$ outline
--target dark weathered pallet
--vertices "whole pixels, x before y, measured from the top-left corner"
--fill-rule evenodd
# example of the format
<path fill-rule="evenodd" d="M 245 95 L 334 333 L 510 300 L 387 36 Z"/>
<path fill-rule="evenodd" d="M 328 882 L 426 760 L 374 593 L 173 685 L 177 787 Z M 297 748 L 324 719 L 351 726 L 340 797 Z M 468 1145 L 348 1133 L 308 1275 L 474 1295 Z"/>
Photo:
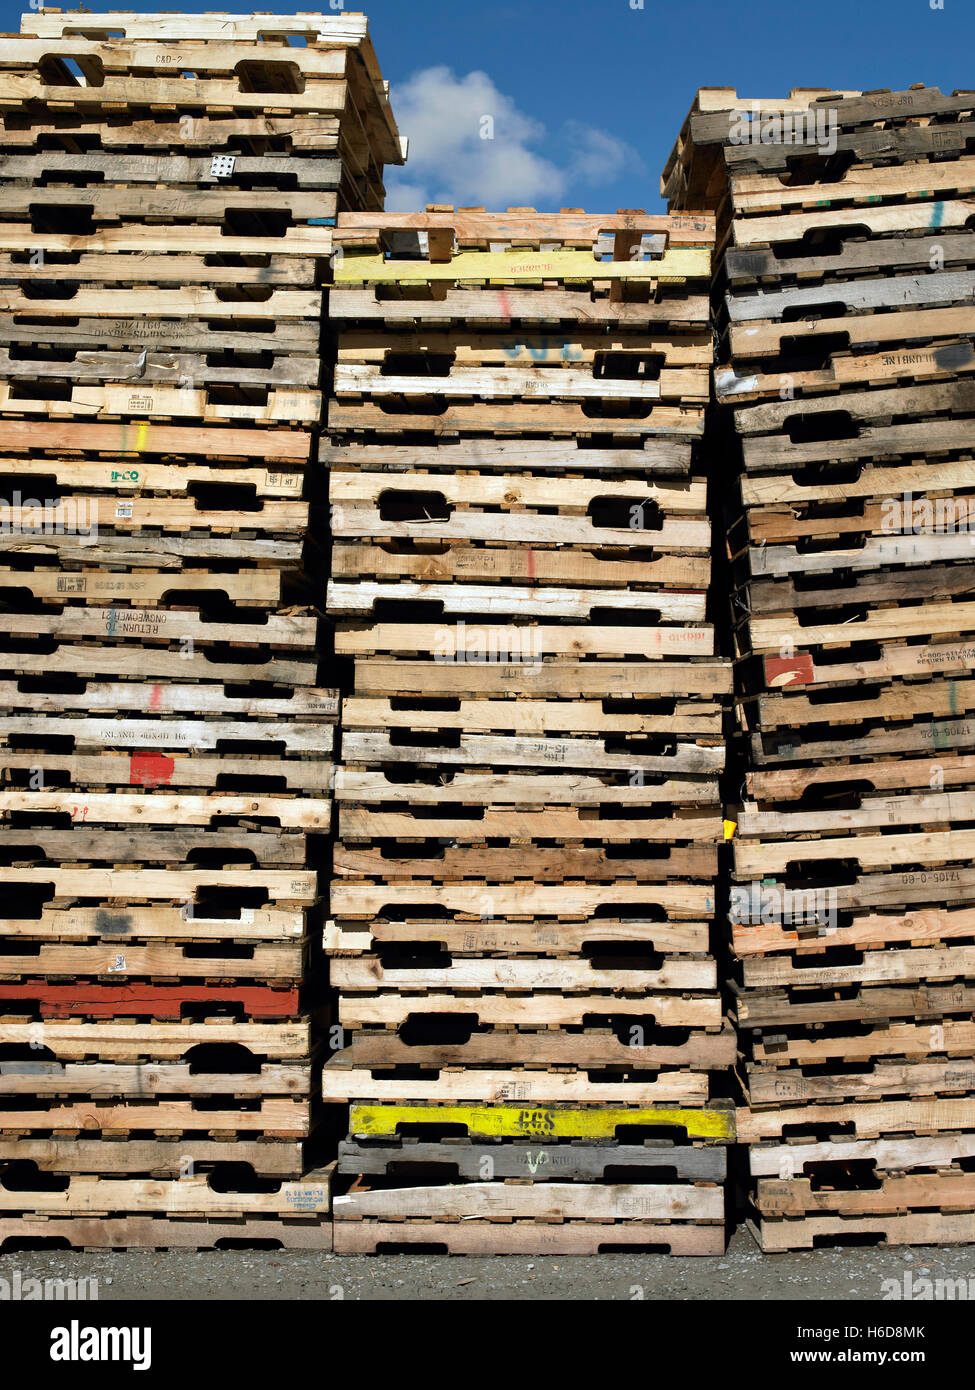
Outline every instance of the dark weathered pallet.
<path fill-rule="evenodd" d="M 535 1181 L 606 1181 L 609 1171 L 616 1168 L 635 1168 L 672 1171 L 676 1179 L 700 1182 L 723 1182 L 727 1172 L 726 1150 L 664 1143 L 620 1144 L 534 1144 L 530 1141 L 489 1143 L 462 1140 L 433 1142 L 406 1139 L 384 1144 L 369 1144 L 346 1140 L 339 1144 L 337 1172 L 341 1174 L 407 1176 L 417 1165 L 451 1168 L 459 1178 L 481 1180 L 487 1159 L 496 1179 L 531 1179 Z"/>

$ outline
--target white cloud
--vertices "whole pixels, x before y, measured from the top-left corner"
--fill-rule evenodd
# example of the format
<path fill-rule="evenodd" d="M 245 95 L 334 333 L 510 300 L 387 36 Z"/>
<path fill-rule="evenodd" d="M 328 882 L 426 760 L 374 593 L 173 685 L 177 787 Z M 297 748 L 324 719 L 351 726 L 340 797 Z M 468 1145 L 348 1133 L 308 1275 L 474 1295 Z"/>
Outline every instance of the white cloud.
<path fill-rule="evenodd" d="M 635 152 L 624 142 L 609 133 L 576 121 L 566 122 L 566 132 L 571 150 L 570 171 L 573 177 L 586 184 L 595 184 L 613 182 L 622 174 L 628 164 L 642 164 Z"/>
<path fill-rule="evenodd" d="M 490 211 L 528 204 L 542 209 L 560 206 L 574 189 L 611 183 L 628 167 L 642 168 L 640 159 L 627 144 L 607 132 L 575 120 L 565 122 L 554 141 L 564 148 L 561 159 L 542 152 L 554 140 L 544 125 L 520 110 L 512 98 L 500 92 L 487 73 L 475 70 L 460 78 L 446 65 L 421 70 L 391 91 L 392 106 L 401 132 L 410 138 L 409 160 L 404 170 L 386 169 L 389 211 L 422 210 L 427 203 L 486 206 Z M 485 116 L 493 121 L 493 138 L 482 138 Z"/>

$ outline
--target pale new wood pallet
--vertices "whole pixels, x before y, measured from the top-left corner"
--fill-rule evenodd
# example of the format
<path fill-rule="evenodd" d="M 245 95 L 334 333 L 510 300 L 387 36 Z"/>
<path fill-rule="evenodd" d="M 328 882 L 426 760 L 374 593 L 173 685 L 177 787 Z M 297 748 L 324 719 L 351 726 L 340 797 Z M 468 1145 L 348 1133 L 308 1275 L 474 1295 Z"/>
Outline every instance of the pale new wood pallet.
<path fill-rule="evenodd" d="M 201 1022 L 68 1021 L 0 1022 L 0 1041 L 7 1046 L 27 1048 L 33 1040 L 61 1063 L 82 1063 L 92 1059 L 121 1064 L 149 1061 L 176 1062 L 192 1057 L 195 1048 L 229 1046 L 253 1059 L 294 1065 L 302 1062 L 313 1052 L 308 1018 L 281 1023 L 261 1023 L 211 1019 Z"/>
<path fill-rule="evenodd" d="M 69 815 L 74 825 L 119 827 L 125 825 L 161 826 L 192 825 L 211 826 L 215 818 L 258 816 L 284 830 L 293 829 L 325 833 L 331 824 L 331 800 L 325 797 L 246 795 L 213 792 L 207 795 L 169 795 L 149 788 L 165 784 L 165 765 L 158 763 L 145 765 L 141 782 L 147 791 L 136 793 L 91 791 L 87 787 L 78 791 L 18 790 L 0 789 L 0 816 L 24 811 L 33 815 Z M 243 736 L 251 736 L 247 724 L 232 731 Z M 133 771 L 138 775 L 140 765 L 129 760 L 130 785 Z M 115 838 L 108 834 L 107 841 L 112 844 Z M 43 837 L 51 832 L 37 832 Z"/>
<path fill-rule="evenodd" d="M 508 1071 L 467 1067 L 460 1071 L 405 1078 L 393 1072 L 377 1077 L 372 1071 L 324 1068 L 322 1098 L 330 1102 L 379 1102 L 391 1100 L 400 1103 L 415 1100 L 446 1103 L 467 1101 L 492 1104 L 614 1103 L 639 1107 L 657 1104 L 703 1105 L 709 1097 L 708 1075 L 682 1070 L 662 1073 L 655 1081 L 631 1082 L 623 1079 L 600 1083 L 591 1081 L 585 1073 L 564 1074 L 559 1071 L 524 1070 Z"/>
<path fill-rule="evenodd" d="M 171 755 L 150 752 L 108 752 L 97 755 L 66 755 L 43 752 L 9 753 L 4 754 L 4 767 L 20 774 L 39 767 L 44 775 L 66 772 L 79 787 L 74 805 L 82 806 L 86 792 L 110 793 L 139 786 L 151 792 L 161 787 L 188 788 L 208 792 L 216 788 L 220 778 L 252 779 L 251 795 L 262 793 L 266 778 L 273 777 L 280 783 L 284 797 L 301 790 L 316 792 L 319 801 L 331 787 L 335 770 L 330 759 L 321 755 L 286 758 L 228 754 L 207 757 L 177 752 Z M 100 668 L 123 665 L 118 656 L 109 649 L 98 649 L 103 659 Z M 237 670 L 247 680 L 262 671 L 262 667 L 244 666 Z M 151 665 L 137 648 L 130 655 L 141 660 L 144 668 Z M 38 662 L 37 671 L 51 670 L 51 662 L 46 667 Z M 61 669 L 71 671 L 73 662 L 67 661 Z"/>
<path fill-rule="evenodd" d="M 449 1254 L 502 1255 L 595 1255 L 603 1251 L 617 1251 L 636 1247 L 676 1255 L 720 1256 L 725 1253 L 727 1242 L 725 1224 L 677 1221 L 656 1223 L 629 1219 L 613 1223 L 574 1221 L 560 1223 L 523 1220 L 510 1222 L 445 1222 L 376 1221 L 365 1219 L 358 1221 L 337 1221 L 334 1225 L 334 1251 L 341 1254 L 377 1253 L 388 1247 L 444 1247 Z"/>
<path fill-rule="evenodd" d="M 231 1137 L 264 1135 L 287 1140 L 303 1140 L 311 1133 L 310 1100 L 265 1098 L 237 1107 L 229 1098 L 218 1107 L 198 1108 L 191 1100 L 143 1100 L 132 1102 L 102 1100 L 47 1101 L 26 1112 L 22 1107 L 8 1109 L 0 1102 L 0 1131 L 6 1138 L 29 1138 L 45 1136 L 69 1139 L 99 1135 L 120 1140 L 130 1135 L 164 1137 L 196 1134 L 206 1138 L 223 1134 Z"/>
<path fill-rule="evenodd" d="M 22 943 L 22 954 L 13 953 L 0 956 L 0 981 L 41 978 L 106 977 L 121 981 L 142 978 L 157 978 L 176 981 L 197 979 L 297 983 L 305 978 L 305 943 L 269 943 L 257 946 L 245 957 L 231 948 L 222 956 L 217 945 L 203 958 L 189 944 L 177 945 L 144 944 L 127 936 L 123 941 L 85 945 L 70 945 L 54 942 Z"/>
<path fill-rule="evenodd" d="M 206 1175 L 186 1176 L 174 1181 L 153 1179 L 116 1179 L 72 1175 L 63 1191 L 52 1191 L 4 1188 L 0 1175 L 0 1220 L 9 1220 L 14 1215 L 45 1218 L 58 1223 L 62 1217 L 99 1217 L 107 1219 L 122 1213 L 172 1219 L 191 1218 L 224 1221 L 270 1217 L 279 1220 L 290 1218 L 318 1220 L 329 1215 L 331 1170 L 322 1170 L 299 1181 L 282 1183 L 276 1192 L 216 1191 Z"/>
<path fill-rule="evenodd" d="M 647 993 L 639 983 L 632 994 L 621 994 L 610 990 L 567 993 L 551 989 L 533 996 L 530 984 L 519 992 L 501 989 L 490 991 L 470 987 L 457 992 L 435 991 L 407 993 L 403 991 L 339 992 L 338 1007 L 342 1026 L 351 1029 L 382 1027 L 397 1030 L 417 1016 L 450 1015 L 475 1020 L 480 1027 L 522 1028 L 527 1030 L 582 1027 L 589 1018 L 620 1020 L 642 1027 L 649 1017 L 656 1028 L 719 1032 L 723 1021 L 723 1005 L 718 993 L 693 996 L 659 992 Z"/>

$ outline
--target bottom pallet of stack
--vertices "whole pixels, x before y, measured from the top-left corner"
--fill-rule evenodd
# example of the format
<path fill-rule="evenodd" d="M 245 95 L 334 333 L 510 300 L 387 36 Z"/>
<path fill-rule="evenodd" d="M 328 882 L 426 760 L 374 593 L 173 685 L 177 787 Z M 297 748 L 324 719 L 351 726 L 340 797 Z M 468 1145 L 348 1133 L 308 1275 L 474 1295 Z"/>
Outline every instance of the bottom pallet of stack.
<path fill-rule="evenodd" d="M 351 1138 L 340 1145 L 333 1212 L 336 1253 L 373 1253 L 401 1247 L 437 1247 L 453 1254 L 593 1254 L 625 1249 L 653 1250 L 679 1255 L 721 1255 L 726 1247 L 726 1148 L 734 1139 L 734 1113 L 726 1109 L 521 1106 L 352 1105 Z"/>
<path fill-rule="evenodd" d="M 331 1251 L 330 1195 L 332 1168 L 312 1171 L 296 1182 L 262 1183 L 264 1191 L 222 1190 L 233 1180 L 197 1173 L 170 1180 L 138 1178 L 121 1180 L 79 1175 L 55 1184 L 49 1179 L 26 1176 L 21 1167 L 0 1168 L 0 1251 L 38 1242 L 76 1248 L 234 1248 L 241 1245 Z"/>
<path fill-rule="evenodd" d="M 777 1252 L 846 1244 L 939 1245 L 975 1242 L 975 1175 L 968 1166 L 975 1155 L 975 1134 L 933 1134 L 905 1137 L 823 1142 L 764 1143 L 752 1146 L 748 1152 L 753 1184 L 751 1228 L 763 1252 Z M 747 1119 L 741 1125 L 747 1135 Z"/>

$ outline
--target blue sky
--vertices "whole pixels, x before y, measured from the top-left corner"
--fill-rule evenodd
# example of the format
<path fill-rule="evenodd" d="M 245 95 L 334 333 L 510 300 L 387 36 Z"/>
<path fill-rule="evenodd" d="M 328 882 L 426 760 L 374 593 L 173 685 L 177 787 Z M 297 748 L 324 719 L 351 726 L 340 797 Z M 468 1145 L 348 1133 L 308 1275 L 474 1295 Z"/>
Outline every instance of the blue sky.
<path fill-rule="evenodd" d="M 975 0 L 943 0 L 943 9 L 932 8 L 932 0 L 702 0 L 626 0 L 527 0 L 520 4 L 466 0 L 351 0 L 346 9 L 366 9 L 383 72 L 393 85 L 394 107 L 403 133 L 412 137 L 414 160 L 387 178 L 391 207 L 407 208 L 433 201 L 486 204 L 492 210 L 514 204 L 549 209 L 561 206 L 659 208 L 659 173 L 699 85 L 733 86 L 743 98 L 780 96 L 796 85 L 868 89 L 924 82 L 947 90 L 975 87 Z M 18 31 L 21 6 L 1 1 L 5 32 Z M 185 1 L 186 10 L 217 9 L 217 0 Z M 155 4 L 115 0 L 115 7 L 152 11 Z M 493 118 L 493 140 L 481 139 L 484 116 Z M 244 5 L 226 5 L 231 12 L 248 12 Z"/>

